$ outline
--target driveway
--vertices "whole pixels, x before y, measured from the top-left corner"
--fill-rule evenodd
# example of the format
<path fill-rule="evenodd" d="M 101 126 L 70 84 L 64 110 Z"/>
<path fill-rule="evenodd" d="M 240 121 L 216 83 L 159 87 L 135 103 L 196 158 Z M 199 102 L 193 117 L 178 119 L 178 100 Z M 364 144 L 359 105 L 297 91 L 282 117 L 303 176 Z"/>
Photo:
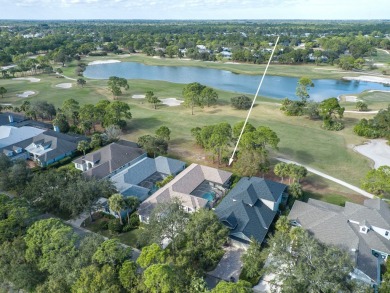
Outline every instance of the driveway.
<path fill-rule="evenodd" d="M 207 275 L 220 279 L 227 281 L 231 281 L 230 280 L 232 276 L 236 282 L 237 281 L 241 272 L 242 266 L 241 256 L 245 250 L 238 248 L 233 247 L 229 247 L 224 249 L 225 253 L 223 257 L 216 267 L 213 271 L 207 273 Z"/>
<path fill-rule="evenodd" d="M 81 227 L 82 223 L 88 218 L 90 217 L 89 213 L 87 212 L 85 212 L 81 214 L 76 218 L 66 221 L 66 222 L 75 227 Z"/>

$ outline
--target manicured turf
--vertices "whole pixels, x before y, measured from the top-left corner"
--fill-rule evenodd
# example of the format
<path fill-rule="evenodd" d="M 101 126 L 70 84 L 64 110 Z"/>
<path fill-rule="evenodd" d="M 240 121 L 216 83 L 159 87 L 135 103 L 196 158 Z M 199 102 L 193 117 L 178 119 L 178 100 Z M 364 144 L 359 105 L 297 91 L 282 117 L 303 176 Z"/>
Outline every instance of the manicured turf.
<path fill-rule="evenodd" d="M 325 194 L 327 195 L 322 194 L 307 192 L 305 192 L 304 202 L 308 200 L 308 198 L 311 198 L 319 200 L 332 204 L 340 206 L 344 206 L 346 201 L 347 201 L 346 198 L 338 194 Z"/>
<path fill-rule="evenodd" d="M 375 56 L 370 56 L 369 59 L 376 63 L 389 63 L 390 61 L 390 54 L 388 54 L 382 50 L 377 50 L 377 55 Z"/>
<path fill-rule="evenodd" d="M 321 121 L 311 121 L 304 117 L 287 117 L 280 112 L 280 100 L 266 99 L 259 97 L 258 103 L 252 112 L 249 122 L 256 126 L 263 125 L 271 127 L 278 135 L 280 139 L 279 150 L 270 152 L 272 156 L 277 155 L 306 164 L 324 172 L 353 184 L 359 185 L 360 180 L 369 169 L 369 161 L 352 150 L 350 145 L 361 143 L 363 139 L 354 135 L 352 131 L 353 125 L 362 117 L 354 115 L 345 114 L 346 129 L 339 132 L 332 132 L 321 129 Z M 162 125 L 168 126 L 171 130 L 170 154 L 189 162 L 205 163 L 205 152 L 196 146 L 189 130 L 194 127 L 226 122 L 233 124 L 245 119 L 247 111 L 234 110 L 229 104 L 230 98 L 239 94 L 230 92 L 218 91 L 220 105 L 202 109 L 195 107 L 195 115 L 191 115 L 191 111 L 181 106 L 175 107 L 161 106 L 156 110 L 144 101 L 130 98 L 134 94 L 143 94 L 148 90 L 153 90 L 158 97 L 180 97 L 184 85 L 158 81 L 129 80 L 130 89 L 123 94 L 119 99 L 130 104 L 133 117 L 129 122 L 124 137 L 136 141 L 140 135 L 153 134 L 156 129 Z M 82 104 L 89 103 L 94 103 L 102 99 L 112 99 L 112 95 L 108 92 L 105 80 L 92 80 L 88 79 L 85 88 L 77 87 L 76 82 L 63 78 L 58 78 L 54 74 L 35 76 L 42 79 L 37 84 L 26 81 L 0 80 L 0 86 L 6 87 L 8 91 L 1 103 L 11 103 L 18 106 L 25 100 L 46 100 L 60 107 L 63 101 L 70 98 L 74 98 Z M 148 57 L 131 56 L 123 59 L 129 59 L 136 60 L 142 58 L 154 64 L 161 62 L 170 63 L 174 65 L 186 63 L 196 64 L 204 66 L 225 66 L 242 68 L 248 71 L 257 70 L 258 65 L 249 65 L 221 64 L 208 62 L 175 60 L 166 59 L 162 60 Z M 304 72 L 311 77 L 314 66 L 279 66 L 278 74 L 299 76 Z M 17 98 L 16 94 L 28 90 L 34 91 L 38 94 L 28 98 Z M 74 72 L 76 61 L 69 66 L 62 69 L 65 73 L 76 79 Z M 55 84 L 72 82 L 73 87 L 69 89 L 56 88 Z M 327 78 L 330 71 L 321 70 L 322 78 Z M 119 59 L 122 57 L 110 56 L 105 59 Z M 102 58 L 87 58 L 86 62 Z"/>

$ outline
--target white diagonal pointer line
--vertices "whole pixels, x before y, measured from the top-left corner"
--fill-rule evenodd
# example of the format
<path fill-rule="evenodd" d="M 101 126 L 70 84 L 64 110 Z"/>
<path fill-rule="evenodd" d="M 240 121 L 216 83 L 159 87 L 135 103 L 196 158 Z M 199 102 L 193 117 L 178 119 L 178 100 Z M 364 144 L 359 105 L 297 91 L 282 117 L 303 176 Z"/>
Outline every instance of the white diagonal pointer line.
<path fill-rule="evenodd" d="M 242 129 L 239 136 L 233 152 L 231 157 L 229 160 L 229 167 L 233 161 L 235 153 L 236 153 L 241 137 L 245 129 L 245 127 L 247 123 L 252 110 L 257 97 L 261 87 L 266 74 L 268 68 L 272 59 L 273 55 L 279 40 L 279 36 L 278 36 L 274 47 L 273 49 L 262 77 L 256 92 L 246 118 Z"/>

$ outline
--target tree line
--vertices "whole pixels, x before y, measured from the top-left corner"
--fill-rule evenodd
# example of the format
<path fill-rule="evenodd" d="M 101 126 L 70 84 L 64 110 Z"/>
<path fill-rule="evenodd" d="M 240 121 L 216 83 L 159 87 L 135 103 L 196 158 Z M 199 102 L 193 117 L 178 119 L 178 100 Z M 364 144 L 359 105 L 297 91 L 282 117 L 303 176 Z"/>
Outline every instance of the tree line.
<path fill-rule="evenodd" d="M 287 98 L 283 100 L 280 110 L 288 116 L 306 116 L 312 120 L 322 119 L 322 126 L 324 129 L 338 131 L 344 129 L 344 124 L 342 120 L 345 108 L 340 106 L 338 99 L 333 97 L 326 99 L 321 102 L 310 101 L 310 96 L 309 92 L 310 88 L 314 87 L 314 84 L 310 78 L 303 77 L 298 80 L 296 91 L 296 95 L 300 100 L 291 100 Z"/>
<path fill-rule="evenodd" d="M 15 63 L 18 67 L 7 70 L 7 74 L 13 75 L 17 72 L 35 71 L 40 72 L 51 71 L 51 62 L 57 62 L 63 65 L 84 55 L 105 55 L 109 52 L 114 54 L 142 52 L 146 54 L 174 57 L 182 57 L 180 49 L 187 49 L 187 58 L 216 61 L 225 47 L 232 52 L 232 60 L 255 63 L 262 63 L 268 60 L 270 43 L 275 41 L 275 34 L 282 36 L 274 59 L 281 63 L 334 62 L 344 68 L 343 54 L 347 51 L 358 67 L 360 58 L 376 54 L 375 47 L 390 49 L 390 41 L 385 37 L 389 30 L 389 24 L 383 21 L 369 22 L 330 23 L 315 21 L 264 22 L 260 21 L 234 22 L 236 21 L 209 22 L 203 23 L 191 21 L 183 22 L 142 22 L 102 23 L 98 21 L 89 22 L 27 23 L 15 21 L 6 26 L 0 28 L 0 66 Z M 47 54 L 33 59 L 28 60 L 27 55 L 31 54 L 36 55 L 42 53 Z M 207 52 L 200 52 L 196 46 L 201 44 L 207 47 Z M 295 50 L 297 45 L 305 43 L 305 48 Z M 35 37 L 22 37 L 29 34 L 39 34 Z M 310 54 L 314 55 L 314 60 L 310 58 Z"/>
<path fill-rule="evenodd" d="M 214 289 L 209 291 L 203 278 L 205 271 L 216 265 L 223 254 L 222 246 L 227 240 L 228 231 L 218 220 L 214 212 L 203 209 L 193 214 L 185 213 L 180 203 L 162 204 L 156 209 L 160 211 L 171 211 L 164 217 L 156 213 L 152 215 L 145 236 L 148 245 L 144 247 L 136 262 L 131 248 L 121 244 L 118 239 L 105 240 L 96 234 L 79 235 L 72 228 L 56 218 L 40 219 L 42 217 L 22 198 L 12 198 L 0 194 L 0 284 L 5 289 L 15 290 L 19 289 L 34 292 L 157 292 L 187 292 L 200 293 L 251 292 L 251 284 L 246 282 L 228 283 L 223 281 Z M 161 240 L 170 237 L 171 241 L 165 249 L 161 249 Z"/>
<path fill-rule="evenodd" d="M 268 172 L 270 164 L 268 158 L 269 149 L 276 149 L 280 140 L 275 132 L 268 127 L 264 126 L 255 127 L 249 123 L 247 123 L 239 144 L 239 150 L 235 159 L 234 167 L 238 174 L 245 176 L 253 176 L 261 172 Z M 206 150 L 211 152 L 213 161 L 217 158 L 217 162 L 220 164 L 228 162 L 232 144 L 236 142 L 244 125 L 244 122 L 239 122 L 232 127 L 229 123 L 224 122 L 219 124 L 193 128 L 191 131 L 192 136 L 194 136 L 196 143 Z"/>

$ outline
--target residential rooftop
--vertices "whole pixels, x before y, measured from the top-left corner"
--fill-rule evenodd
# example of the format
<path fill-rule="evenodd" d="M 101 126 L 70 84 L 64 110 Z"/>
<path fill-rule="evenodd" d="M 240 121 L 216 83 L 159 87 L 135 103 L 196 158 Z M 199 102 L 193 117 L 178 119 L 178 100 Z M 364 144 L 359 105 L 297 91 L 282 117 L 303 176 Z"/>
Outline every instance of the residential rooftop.
<path fill-rule="evenodd" d="M 139 148 L 135 143 L 121 140 L 122 141 L 115 142 L 103 147 L 98 150 L 80 157 L 73 161 L 76 164 L 76 168 L 80 169 L 77 166 L 83 166 L 84 175 L 88 177 L 94 177 L 99 179 L 107 177 L 118 170 L 118 169 L 126 167 L 142 158 L 146 156 L 146 152 Z"/>
<path fill-rule="evenodd" d="M 230 229 L 229 235 L 233 239 L 246 244 L 250 242 L 252 237 L 262 244 L 269 228 L 275 217 L 287 185 L 257 177 L 243 177 L 229 193 L 225 197 L 216 208 L 215 211 L 222 223 Z"/>
<path fill-rule="evenodd" d="M 209 201 L 206 199 L 191 194 L 194 190 L 206 180 L 217 186 L 225 186 L 229 181 L 233 173 L 222 170 L 206 166 L 196 164 L 192 164 L 174 178 L 172 181 L 157 191 L 145 201 L 141 204 L 138 211 L 141 217 L 148 217 L 156 204 L 163 202 L 169 202 L 174 198 L 178 198 L 186 209 L 191 212 L 207 206 Z"/>
<path fill-rule="evenodd" d="M 364 273 L 374 282 L 377 278 L 377 260 L 372 254 L 373 249 L 381 252 L 385 254 L 390 254 L 390 211 L 387 203 L 379 199 L 369 199 L 364 201 L 364 205 L 346 202 L 345 207 L 342 207 L 312 199 L 309 199 L 307 203 L 300 201 L 295 201 L 288 218 L 296 225 L 301 226 L 306 229 L 311 233 L 320 241 L 324 243 L 334 245 L 349 251 L 356 265 L 356 268 Z"/>

